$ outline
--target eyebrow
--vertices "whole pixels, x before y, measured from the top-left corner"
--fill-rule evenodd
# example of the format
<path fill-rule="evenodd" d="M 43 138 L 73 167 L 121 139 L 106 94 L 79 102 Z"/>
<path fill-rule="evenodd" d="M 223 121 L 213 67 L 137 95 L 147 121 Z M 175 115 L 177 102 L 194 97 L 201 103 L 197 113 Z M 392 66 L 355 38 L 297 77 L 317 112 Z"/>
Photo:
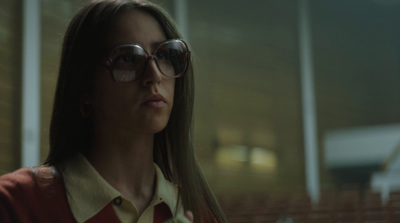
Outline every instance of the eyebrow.
<path fill-rule="evenodd" d="M 117 47 L 123 45 L 138 45 L 140 46 L 147 51 L 146 47 L 141 44 L 137 42 L 133 43 L 123 43 L 111 45 L 113 46 L 107 50 L 110 52 Z M 166 41 L 168 41 L 168 39 L 165 40 L 157 41 L 155 41 L 151 42 L 150 45 L 150 51 L 147 53 L 152 53 L 154 50 L 155 49 L 162 43 Z"/>
<path fill-rule="evenodd" d="M 150 44 L 151 48 L 151 50 L 153 50 L 157 47 L 162 43 L 166 41 L 168 41 L 168 39 L 160 41 L 155 41 Z"/>

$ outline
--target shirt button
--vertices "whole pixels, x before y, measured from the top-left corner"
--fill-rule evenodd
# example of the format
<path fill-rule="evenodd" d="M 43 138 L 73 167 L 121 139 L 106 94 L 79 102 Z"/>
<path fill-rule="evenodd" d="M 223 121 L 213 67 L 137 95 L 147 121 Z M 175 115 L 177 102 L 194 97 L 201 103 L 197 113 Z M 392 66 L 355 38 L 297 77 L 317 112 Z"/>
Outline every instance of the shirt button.
<path fill-rule="evenodd" d="M 114 205 L 119 206 L 122 204 L 122 198 L 120 197 L 118 197 L 113 200 Z"/>

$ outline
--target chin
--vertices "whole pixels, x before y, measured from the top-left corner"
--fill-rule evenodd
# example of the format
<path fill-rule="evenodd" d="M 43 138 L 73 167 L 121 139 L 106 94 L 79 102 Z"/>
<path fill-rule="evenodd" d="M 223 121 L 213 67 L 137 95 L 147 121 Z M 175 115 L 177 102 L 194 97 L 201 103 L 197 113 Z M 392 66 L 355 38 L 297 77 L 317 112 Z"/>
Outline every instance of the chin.
<path fill-rule="evenodd" d="M 147 128 L 147 132 L 151 134 L 156 134 L 160 132 L 166 128 L 167 124 L 168 123 L 163 123 L 157 122 L 159 123 L 154 123 L 154 125 L 148 125 L 149 128 Z"/>

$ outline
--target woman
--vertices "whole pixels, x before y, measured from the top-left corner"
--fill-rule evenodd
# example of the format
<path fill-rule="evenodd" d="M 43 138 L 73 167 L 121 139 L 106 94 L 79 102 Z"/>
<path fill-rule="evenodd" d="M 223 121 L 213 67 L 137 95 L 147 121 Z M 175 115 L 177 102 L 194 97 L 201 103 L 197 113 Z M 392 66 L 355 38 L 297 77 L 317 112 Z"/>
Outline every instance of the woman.
<path fill-rule="evenodd" d="M 191 133 L 193 101 L 193 72 L 188 48 L 166 12 L 154 4 L 144 1 L 122 0 L 101 0 L 88 3 L 78 12 L 71 22 L 65 35 L 50 130 L 50 153 L 43 167 L 20 170 L 0 178 L 0 220 L 12 222 L 57 222 L 103 222 L 161 222 L 189 211 L 185 216 L 193 222 L 226 222 L 222 212 L 205 181 L 194 154 Z"/>

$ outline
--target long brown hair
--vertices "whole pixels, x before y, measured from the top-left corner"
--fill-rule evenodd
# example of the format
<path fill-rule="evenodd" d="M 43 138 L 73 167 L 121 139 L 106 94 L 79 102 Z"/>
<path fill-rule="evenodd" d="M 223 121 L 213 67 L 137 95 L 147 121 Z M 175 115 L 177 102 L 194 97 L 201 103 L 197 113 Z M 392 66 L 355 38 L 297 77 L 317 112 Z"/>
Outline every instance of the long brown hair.
<path fill-rule="evenodd" d="M 170 16 L 165 10 L 154 4 L 146 1 L 122 0 L 99 0 L 90 2 L 80 9 L 70 23 L 64 38 L 61 60 L 50 129 L 50 152 L 44 164 L 55 166 L 62 173 L 64 162 L 79 152 L 85 152 L 90 146 L 92 127 L 89 119 L 82 117 L 80 110 L 80 99 L 90 91 L 95 67 L 104 48 L 108 31 L 115 17 L 123 12 L 135 9 L 144 11 L 156 18 L 168 39 L 182 38 Z M 169 121 L 165 129 L 155 135 L 154 142 L 154 162 L 158 164 L 167 179 L 176 184 L 180 185 L 179 194 L 179 199 L 185 210 L 192 210 L 196 222 L 210 222 L 213 215 L 219 223 L 227 222 L 202 173 L 194 153 L 192 138 L 192 121 L 194 94 L 194 83 L 192 62 L 190 62 L 189 68 L 186 74 L 176 80 L 174 99 L 174 104 Z"/>

